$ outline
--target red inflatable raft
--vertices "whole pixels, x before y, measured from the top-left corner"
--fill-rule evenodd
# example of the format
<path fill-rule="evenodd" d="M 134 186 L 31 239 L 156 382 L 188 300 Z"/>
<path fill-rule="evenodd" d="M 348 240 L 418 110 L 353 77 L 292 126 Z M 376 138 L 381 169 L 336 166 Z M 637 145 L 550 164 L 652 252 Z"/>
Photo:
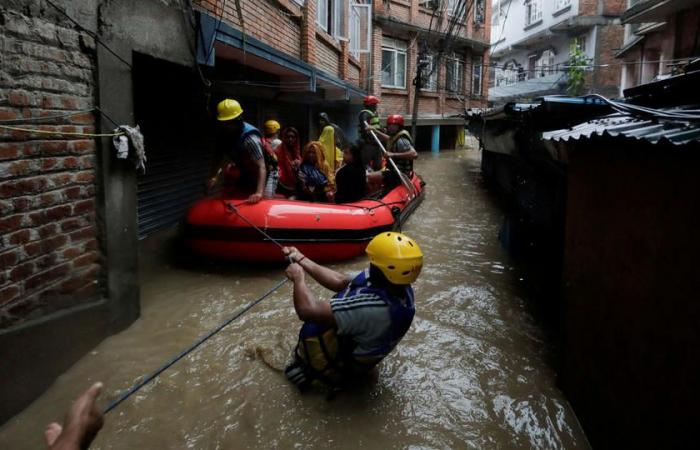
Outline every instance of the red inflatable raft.
<path fill-rule="evenodd" d="M 230 260 L 264 262 L 285 261 L 280 248 L 251 225 L 255 225 L 283 245 L 296 247 L 309 258 L 323 262 L 346 260 L 362 254 L 369 241 L 380 232 L 399 228 L 423 199 L 423 182 L 415 173 L 411 181 L 416 191 L 411 192 L 402 184 L 380 199 L 364 199 L 357 202 L 345 204 L 315 203 L 284 199 L 267 199 L 255 204 L 247 204 L 244 197 L 233 195 L 222 195 L 216 198 L 204 198 L 195 203 L 187 213 L 185 227 L 185 244 L 194 252 L 205 257 Z"/>

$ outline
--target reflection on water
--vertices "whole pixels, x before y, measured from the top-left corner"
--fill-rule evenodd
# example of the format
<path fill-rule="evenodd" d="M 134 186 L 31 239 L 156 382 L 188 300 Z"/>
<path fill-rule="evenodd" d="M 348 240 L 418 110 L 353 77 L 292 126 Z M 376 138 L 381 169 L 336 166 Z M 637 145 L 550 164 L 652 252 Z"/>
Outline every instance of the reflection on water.
<path fill-rule="evenodd" d="M 416 166 L 428 184 L 428 197 L 403 230 L 418 240 L 426 255 L 423 273 L 415 286 L 418 312 L 413 326 L 395 352 L 381 364 L 377 380 L 329 400 L 321 393 L 299 394 L 280 372 L 291 352 L 299 326 L 290 301 L 291 284 L 285 286 L 112 412 L 93 447 L 103 449 L 162 448 L 377 448 L 586 448 L 586 440 L 548 365 L 549 351 L 544 335 L 528 311 L 518 279 L 518 272 L 497 241 L 500 214 L 481 183 L 476 152 L 449 152 L 436 157 L 422 155 Z M 2 448 L 39 449 L 44 424 L 61 417 L 72 398 L 94 380 L 106 382 L 105 398 L 112 398 L 259 295 L 284 276 L 281 268 L 194 264 L 173 258 L 167 234 L 145 243 L 142 258 L 142 317 L 129 329 L 104 341 L 60 378 L 48 392 L 0 430 Z M 334 266 L 349 273 L 360 270 L 366 263 L 361 259 Z M 315 292 L 328 296 L 322 288 L 314 285 Z"/>

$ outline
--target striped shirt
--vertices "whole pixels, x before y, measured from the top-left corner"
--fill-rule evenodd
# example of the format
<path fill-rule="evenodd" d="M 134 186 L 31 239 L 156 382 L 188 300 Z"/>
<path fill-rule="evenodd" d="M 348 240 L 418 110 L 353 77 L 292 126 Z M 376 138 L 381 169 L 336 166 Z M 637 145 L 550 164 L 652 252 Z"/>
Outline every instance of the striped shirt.
<path fill-rule="evenodd" d="M 374 352 L 385 344 L 391 332 L 391 319 L 388 305 L 376 294 L 370 291 L 365 287 L 359 287 L 350 285 L 346 290 L 340 293 L 338 298 L 331 299 L 331 308 L 337 325 L 338 335 L 350 337 L 357 345 L 353 352 L 354 356 L 360 356 Z"/>

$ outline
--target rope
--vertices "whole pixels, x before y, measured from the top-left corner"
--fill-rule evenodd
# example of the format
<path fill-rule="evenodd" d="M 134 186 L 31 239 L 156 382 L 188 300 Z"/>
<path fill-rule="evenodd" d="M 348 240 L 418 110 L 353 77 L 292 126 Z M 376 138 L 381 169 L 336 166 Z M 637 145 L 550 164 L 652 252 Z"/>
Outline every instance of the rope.
<path fill-rule="evenodd" d="M 273 238 L 267 233 L 254 224 L 243 215 L 240 212 L 237 206 L 240 206 L 242 203 L 235 205 L 224 200 L 222 200 L 227 210 L 235 212 L 238 216 L 252 227 L 259 232 L 265 237 L 275 244 L 281 249 L 285 247 L 281 243 Z"/>
<path fill-rule="evenodd" d="M 24 132 L 42 134 L 59 135 L 72 136 L 95 137 L 111 137 L 124 135 L 125 133 L 121 132 L 117 133 L 93 133 L 71 132 L 52 131 L 36 129 L 32 129 L 20 127 L 9 126 L 5 125 L 0 125 L 0 129 L 5 129 Z"/>
<path fill-rule="evenodd" d="M 70 117 L 78 115 L 90 113 L 96 110 L 96 107 L 91 109 L 82 110 L 69 113 L 62 114 L 50 116 L 28 118 L 10 119 L 0 121 L 0 124 L 23 123 L 26 122 L 37 122 L 46 120 L 50 120 L 63 118 Z"/>
<path fill-rule="evenodd" d="M 274 292 L 286 283 L 289 279 L 285 278 L 260 297 L 246 306 L 230 318 L 198 340 L 192 345 L 171 359 L 162 366 L 119 396 L 118 398 L 114 400 L 103 410 L 103 414 L 107 414 L 114 409 L 120 404 L 142 388 L 180 360 L 196 349 L 205 342 L 218 333 L 231 323 L 240 317 Z"/>

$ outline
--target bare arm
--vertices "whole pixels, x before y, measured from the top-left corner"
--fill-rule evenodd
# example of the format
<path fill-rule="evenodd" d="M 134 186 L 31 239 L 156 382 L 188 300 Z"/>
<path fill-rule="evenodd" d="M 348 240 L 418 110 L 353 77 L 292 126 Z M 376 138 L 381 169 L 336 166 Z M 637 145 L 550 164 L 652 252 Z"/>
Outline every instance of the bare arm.
<path fill-rule="evenodd" d="M 351 279 L 346 275 L 318 264 L 306 257 L 294 247 L 284 247 L 283 252 L 302 267 L 311 277 L 324 287 L 335 292 L 339 292 L 345 289 L 349 284 Z"/>
<path fill-rule="evenodd" d="M 321 324 L 335 325 L 335 319 L 331 309 L 330 302 L 326 301 L 321 301 L 316 298 L 306 284 L 304 270 L 298 263 L 291 263 L 287 269 L 286 274 L 294 282 L 293 301 L 295 310 L 299 318 L 303 321 L 309 321 Z"/>
<path fill-rule="evenodd" d="M 398 153 L 394 152 L 388 152 L 388 156 L 393 159 L 403 159 L 414 160 L 418 158 L 418 154 L 416 150 L 412 147 L 409 151 L 405 152 Z"/>

